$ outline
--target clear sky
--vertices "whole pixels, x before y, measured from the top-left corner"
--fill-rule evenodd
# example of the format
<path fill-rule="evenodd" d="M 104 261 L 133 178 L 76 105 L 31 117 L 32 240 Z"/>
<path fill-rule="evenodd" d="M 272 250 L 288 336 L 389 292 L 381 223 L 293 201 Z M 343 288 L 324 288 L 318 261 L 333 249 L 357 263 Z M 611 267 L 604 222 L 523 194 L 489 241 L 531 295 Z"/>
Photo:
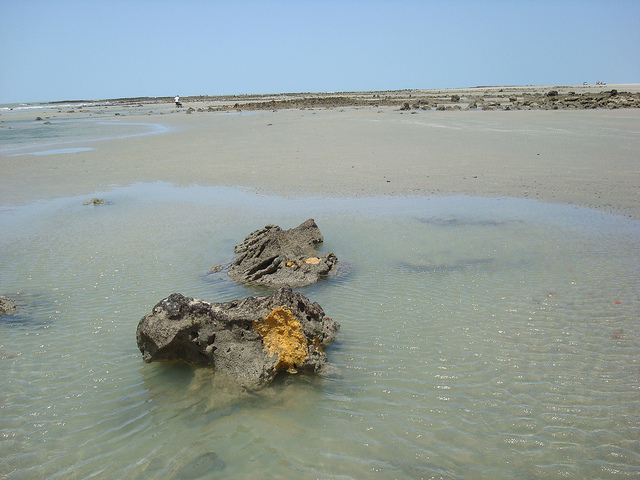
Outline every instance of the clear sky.
<path fill-rule="evenodd" d="M 279 0 L 261 1 L 149 0 L 0 0 L 0 103 L 151 96 L 379 90 L 468 87 L 482 85 L 561 85 L 589 83 L 640 83 L 640 0 L 471 1 L 383 0 Z"/>

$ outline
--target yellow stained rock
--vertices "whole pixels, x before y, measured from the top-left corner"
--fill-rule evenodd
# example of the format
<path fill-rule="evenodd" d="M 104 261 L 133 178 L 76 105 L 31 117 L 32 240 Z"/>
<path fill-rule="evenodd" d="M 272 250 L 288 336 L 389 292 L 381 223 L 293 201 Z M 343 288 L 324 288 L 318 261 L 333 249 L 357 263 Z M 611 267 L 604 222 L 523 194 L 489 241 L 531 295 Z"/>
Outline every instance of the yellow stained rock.
<path fill-rule="evenodd" d="M 302 365 L 309 356 L 307 341 L 302 327 L 291 311 L 283 306 L 275 308 L 260 321 L 255 321 L 253 326 L 255 331 L 261 335 L 265 347 L 271 356 L 277 353 L 278 357 L 278 361 L 276 365 L 276 370 L 286 370 L 291 373 L 296 373 L 296 368 Z"/>
<path fill-rule="evenodd" d="M 316 257 L 311 257 L 306 259 L 301 263 L 311 264 L 315 264 L 313 265 L 320 263 L 320 258 Z"/>

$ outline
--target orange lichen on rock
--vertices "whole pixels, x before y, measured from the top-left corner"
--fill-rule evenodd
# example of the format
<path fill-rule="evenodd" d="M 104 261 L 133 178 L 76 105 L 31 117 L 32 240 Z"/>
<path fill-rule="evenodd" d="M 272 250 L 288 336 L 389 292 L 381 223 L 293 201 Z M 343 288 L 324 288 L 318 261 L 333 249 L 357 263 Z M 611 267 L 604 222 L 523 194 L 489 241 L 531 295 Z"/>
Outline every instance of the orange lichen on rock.
<path fill-rule="evenodd" d="M 253 326 L 255 331 L 261 336 L 265 347 L 271 356 L 277 353 L 278 359 L 276 366 L 276 370 L 286 370 L 290 373 L 296 373 L 296 368 L 301 366 L 309 356 L 308 345 L 303 329 L 299 321 L 295 317 L 291 311 L 283 306 L 275 308 L 260 321 L 255 321 Z"/>
<path fill-rule="evenodd" d="M 320 263 L 321 259 L 317 257 L 311 257 L 302 261 L 302 263 L 316 265 Z"/>

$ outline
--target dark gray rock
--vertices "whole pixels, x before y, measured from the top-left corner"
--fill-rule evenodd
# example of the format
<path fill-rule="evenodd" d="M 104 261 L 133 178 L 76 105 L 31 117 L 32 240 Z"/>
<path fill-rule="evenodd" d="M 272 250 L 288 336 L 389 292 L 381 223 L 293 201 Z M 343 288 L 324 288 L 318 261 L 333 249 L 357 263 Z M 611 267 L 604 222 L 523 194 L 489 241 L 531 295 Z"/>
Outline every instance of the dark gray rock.
<path fill-rule="evenodd" d="M 180 360 L 195 364 L 213 366 L 216 371 L 235 377 L 242 386 L 259 387 L 267 384 L 280 372 L 296 373 L 297 371 L 318 372 L 327 364 L 327 356 L 322 350 L 334 341 L 340 324 L 324 316 L 323 308 L 286 285 L 267 297 L 253 297 L 222 303 L 210 303 L 175 293 L 156 304 L 150 313 L 144 316 L 139 322 L 136 335 L 137 343 L 146 362 Z"/>
<path fill-rule="evenodd" d="M 339 260 L 332 252 L 319 256 L 314 246 L 323 242 L 323 237 L 313 218 L 309 219 L 297 227 L 285 231 L 274 225 L 268 225 L 249 234 L 242 243 L 235 246 L 236 259 L 229 266 L 228 275 L 237 282 L 277 286 L 281 285 L 302 286 L 316 282 L 321 276 L 329 274 Z"/>

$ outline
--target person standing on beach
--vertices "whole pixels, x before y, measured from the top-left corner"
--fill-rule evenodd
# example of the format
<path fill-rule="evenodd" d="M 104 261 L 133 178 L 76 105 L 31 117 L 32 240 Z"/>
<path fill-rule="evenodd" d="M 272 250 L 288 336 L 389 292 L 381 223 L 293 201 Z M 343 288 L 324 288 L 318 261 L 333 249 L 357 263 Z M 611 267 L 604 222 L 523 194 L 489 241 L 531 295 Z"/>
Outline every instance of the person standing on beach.
<path fill-rule="evenodd" d="M 176 107 L 182 107 L 182 106 L 179 100 L 180 98 L 177 94 L 174 99 L 175 101 Z"/>

